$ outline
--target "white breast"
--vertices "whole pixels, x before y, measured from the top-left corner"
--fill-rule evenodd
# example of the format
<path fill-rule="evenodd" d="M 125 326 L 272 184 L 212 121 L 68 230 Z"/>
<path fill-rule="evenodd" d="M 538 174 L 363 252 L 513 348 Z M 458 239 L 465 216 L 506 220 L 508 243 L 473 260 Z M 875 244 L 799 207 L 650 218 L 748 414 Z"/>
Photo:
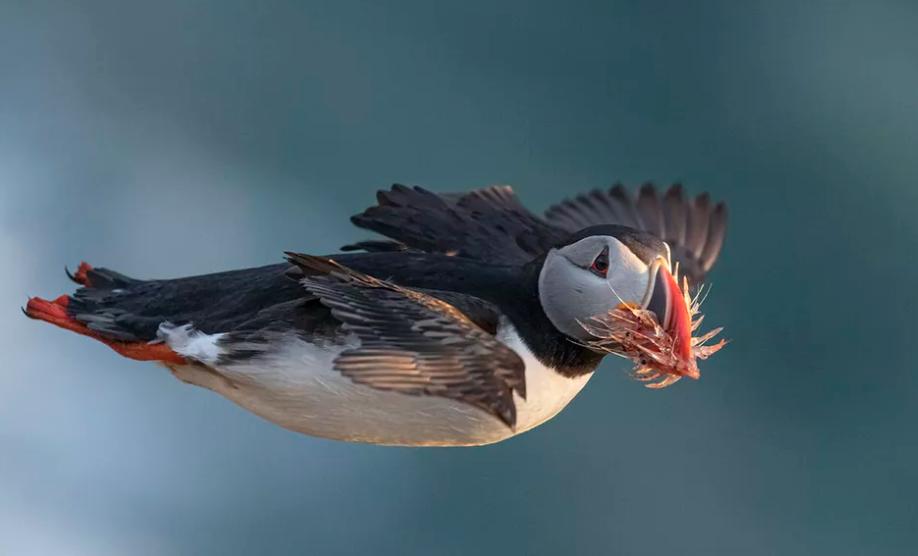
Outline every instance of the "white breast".
<path fill-rule="evenodd" d="M 580 391 L 592 376 L 592 372 L 573 378 L 566 377 L 547 367 L 536 358 L 522 340 L 512 325 L 505 323 L 498 331 L 498 339 L 519 354 L 526 366 L 526 383 L 527 399 L 524 400 L 515 394 L 515 399 L 517 410 L 517 434 L 532 429 L 557 415 Z"/>
<path fill-rule="evenodd" d="M 218 367 L 216 358 L 208 362 L 213 370 L 198 366 L 183 366 L 172 369 L 179 379 L 213 390 L 270 421 L 297 432 L 334 439 L 392 445 L 439 446 L 481 445 L 500 441 L 530 429 L 552 418 L 572 400 L 588 381 L 592 373 L 573 378 L 567 378 L 544 366 L 530 352 L 511 325 L 501 324 L 497 338 L 516 351 L 526 363 L 526 401 L 516 395 L 517 425 L 512 430 L 497 418 L 480 409 L 461 402 L 433 396 L 415 396 L 380 390 L 356 384 L 333 369 L 333 361 L 340 352 L 358 344 L 354 337 L 344 344 L 323 344 L 309 343 L 291 336 L 279 342 L 263 355 L 244 361 Z M 199 334 L 188 347 L 181 344 L 183 339 L 174 335 L 165 339 L 177 352 L 192 347 L 200 354 L 204 340 Z"/>

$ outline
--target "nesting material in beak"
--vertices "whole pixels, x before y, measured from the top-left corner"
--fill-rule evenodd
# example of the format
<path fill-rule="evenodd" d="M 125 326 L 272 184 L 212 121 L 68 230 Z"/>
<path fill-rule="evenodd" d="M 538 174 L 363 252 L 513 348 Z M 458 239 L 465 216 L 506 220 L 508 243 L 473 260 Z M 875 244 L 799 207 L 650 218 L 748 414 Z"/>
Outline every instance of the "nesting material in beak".
<path fill-rule="evenodd" d="M 664 388 L 687 376 L 697 380 L 700 376 L 696 360 L 705 359 L 722 348 L 728 342 L 723 339 L 712 345 L 704 345 L 723 329 L 717 328 L 697 337 L 692 336 L 703 320 L 700 310 L 702 288 L 693 299 L 688 296 L 688 282 L 683 278 L 683 288 L 679 287 L 677 279 L 663 266 L 658 269 L 652 298 L 646 309 L 622 303 L 607 314 L 593 317 L 581 325 L 594 338 L 586 342 L 589 347 L 631 359 L 635 364 L 633 376 L 650 388 Z"/>

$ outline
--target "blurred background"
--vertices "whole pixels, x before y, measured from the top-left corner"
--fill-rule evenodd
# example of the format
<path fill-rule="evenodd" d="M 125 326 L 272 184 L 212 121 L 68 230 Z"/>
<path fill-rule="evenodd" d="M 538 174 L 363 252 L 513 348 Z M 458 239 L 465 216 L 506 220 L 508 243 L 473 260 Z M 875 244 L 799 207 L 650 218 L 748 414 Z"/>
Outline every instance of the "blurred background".
<path fill-rule="evenodd" d="M 0 6 L 0 336 L 0 555 L 354 554 L 914 554 L 918 546 L 918 387 L 915 353 L 918 145 L 918 6 L 912 2 L 397 2 L 265 2 L 203 1 L 46 3 L 4 0 Z M 731 228 L 706 306 L 709 325 L 723 324 L 733 344 L 702 366 L 703 379 L 653 392 L 628 379 L 624 362 L 609 359 L 574 404 L 546 426 L 501 444 L 478 449 L 400 449 L 346 444 L 300 436 L 263 421 L 209 392 L 184 385 L 156 366 L 123 359 L 101 344 L 25 318 L 18 311 L 29 295 L 53 296 L 73 289 L 62 269 L 84 260 L 142 278 L 179 276 L 276 262 L 285 248 L 323 254 L 368 235 L 351 227 L 347 217 L 372 203 L 375 190 L 397 181 L 445 192 L 508 182 L 533 210 L 616 179 L 629 184 L 683 182 L 690 192 L 708 191 L 731 206 Z"/>

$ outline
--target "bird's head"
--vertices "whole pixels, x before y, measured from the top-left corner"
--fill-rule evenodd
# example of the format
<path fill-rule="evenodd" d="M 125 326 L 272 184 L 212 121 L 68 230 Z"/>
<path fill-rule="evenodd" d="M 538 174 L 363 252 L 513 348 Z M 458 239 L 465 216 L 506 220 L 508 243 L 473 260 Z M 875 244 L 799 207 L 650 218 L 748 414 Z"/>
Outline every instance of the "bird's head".
<path fill-rule="evenodd" d="M 635 376 L 665 386 L 685 376 L 697 379 L 700 375 L 694 359 L 708 356 L 701 338 L 693 338 L 693 317 L 697 312 L 697 303 L 688 296 L 672 272 L 670 247 L 655 236 L 623 226 L 606 225 L 585 228 L 548 252 L 540 271 L 538 284 L 540 301 L 545 313 L 554 326 L 573 341 L 598 352 L 621 355 L 635 361 Z"/>

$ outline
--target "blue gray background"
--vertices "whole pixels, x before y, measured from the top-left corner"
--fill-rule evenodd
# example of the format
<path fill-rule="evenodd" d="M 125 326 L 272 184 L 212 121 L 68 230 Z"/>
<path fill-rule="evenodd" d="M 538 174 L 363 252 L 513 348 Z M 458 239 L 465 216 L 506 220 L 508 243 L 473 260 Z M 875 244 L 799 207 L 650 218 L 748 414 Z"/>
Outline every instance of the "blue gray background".
<path fill-rule="evenodd" d="M 0 554 L 54 554 L 914 554 L 918 543 L 918 383 L 915 360 L 918 137 L 918 6 L 913 2 L 262 2 L 34 2 L 0 1 L 0 351 Z M 275 262 L 285 248 L 322 253 L 367 235 L 350 227 L 346 217 L 372 203 L 374 189 L 399 181 L 446 191 L 509 182 L 534 210 L 577 191 L 617 181 L 683 181 L 692 192 L 708 190 L 731 205 L 731 229 L 707 305 L 709 324 L 724 324 L 734 343 L 703 366 L 703 379 L 654 393 L 627 379 L 623 362 L 608 360 L 581 396 L 557 420 L 506 443 L 479 449 L 413 450 L 344 444 L 298 436 L 260 420 L 212 394 L 181 384 L 157 366 L 124 360 L 100 344 L 23 318 L 17 311 L 28 295 L 52 296 L 70 290 L 62 266 L 85 260 L 140 277 L 171 277 Z"/>

